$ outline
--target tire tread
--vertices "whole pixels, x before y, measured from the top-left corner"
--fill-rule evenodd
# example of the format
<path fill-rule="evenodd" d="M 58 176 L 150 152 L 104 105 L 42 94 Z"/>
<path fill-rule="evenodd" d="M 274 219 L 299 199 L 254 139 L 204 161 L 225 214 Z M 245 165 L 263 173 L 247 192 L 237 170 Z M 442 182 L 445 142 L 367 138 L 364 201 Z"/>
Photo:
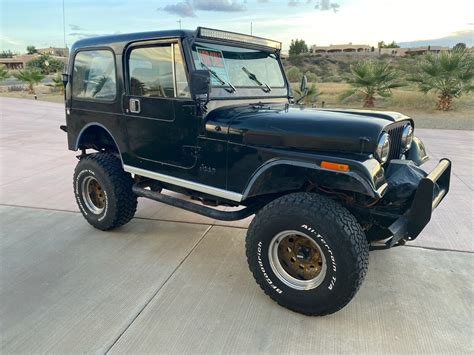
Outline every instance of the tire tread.
<path fill-rule="evenodd" d="M 89 162 L 98 166 L 110 180 L 113 188 L 113 193 L 117 201 L 117 208 L 113 220 L 108 224 L 104 226 L 98 226 L 93 224 L 86 218 L 87 221 L 93 226 L 102 230 L 110 230 L 121 226 L 129 222 L 135 214 L 137 206 L 137 198 L 132 191 L 133 180 L 130 174 L 126 173 L 123 169 L 120 159 L 114 155 L 109 153 L 96 153 L 85 156 L 81 159 L 76 168 L 76 173 L 82 164 Z"/>
<path fill-rule="evenodd" d="M 333 313 L 339 310 L 349 303 L 359 289 L 367 272 L 369 251 L 368 244 L 364 232 L 355 218 L 348 210 L 336 202 L 324 196 L 308 192 L 302 192 L 285 195 L 271 202 L 262 209 L 258 213 L 253 220 L 249 228 L 246 240 L 246 254 L 250 270 L 254 276 L 257 283 L 268 296 L 274 300 L 280 305 L 293 311 L 313 316 L 316 315 L 321 316 Z M 346 298 L 342 300 L 334 307 L 330 307 L 321 312 L 314 312 L 304 308 L 298 308 L 298 305 L 288 305 L 282 302 L 280 298 L 276 297 L 274 292 L 270 292 L 269 288 L 265 287 L 267 283 L 260 276 L 261 273 L 256 264 L 252 262 L 252 255 L 250 255 L 251 245 L 254 241 L 262 224 L 269 220 L 277 219 L 286 214 L 289 208 L 296 208 L 302 215 L 305 214 L 309 216 L 316 211 L 324 216 L 329 220 L 333 219 L 342 227 L 348 237 L 351 250 L 351 254 L 357 256 L 353 271 L 348 279 L 353 280 L 353 284 L 348 286 L 352 291 Z"/>

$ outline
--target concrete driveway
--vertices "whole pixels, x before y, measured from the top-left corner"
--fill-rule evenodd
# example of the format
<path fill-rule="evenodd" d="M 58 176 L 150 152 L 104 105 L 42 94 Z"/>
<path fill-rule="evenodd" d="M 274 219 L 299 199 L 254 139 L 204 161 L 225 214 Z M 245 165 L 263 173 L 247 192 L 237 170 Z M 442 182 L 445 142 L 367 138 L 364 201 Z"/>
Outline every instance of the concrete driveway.
<path fill-rule="evenodd" d="M 417 130 L 417 134 L 425 141 L 432 159 L 428 169 L 442 156 L 454 161 L 451 192 L 434 215 L 430 224 L 416 241 L 407 246 L 371 253 L 369 271 L 361 290 L 347 307 L 333 315 L 320 318 L 305 317 L 280 307 L 263 294 L 248 271 L 244 254 L 245 229 L 250 219 L 230 223 L 217 221 L 146 200 L 140 200 L 137 215 L 129 224 L 113 232 L 101 232 L 90 227 L 77 210 L 72 192 L 72 174 L 76 161 L 74 152 L 67 151 L 66 136 L 58 127 L 64 122 L 62 105 L 37 101 L 0 98 L 1 111 L 0 144 L 0 319 L 1 353 L 64 352 L 159 353 L 326 353 L 343 352 L 366 353 L 472 353 L 474 349 L 474 292 L 473 259 L 474 135 L 472 131 Z"/>

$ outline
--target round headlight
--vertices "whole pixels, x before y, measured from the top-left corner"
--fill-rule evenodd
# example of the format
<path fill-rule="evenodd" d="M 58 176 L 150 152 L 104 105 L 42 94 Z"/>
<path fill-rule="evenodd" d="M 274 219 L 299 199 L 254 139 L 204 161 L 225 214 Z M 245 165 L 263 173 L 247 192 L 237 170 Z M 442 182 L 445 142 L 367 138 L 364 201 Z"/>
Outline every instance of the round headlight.
<path fill-rule="evenodd" d="M 375 156 L 378 161 L 383 164 L 384 163 L 388 160 L 390 148 L 390 141 L 389 134 L 384 132 L 381 136 L 378 142 L 377 147 L 375 152 Z"/>
<path fill-rule="evenodd" d="M 409 124 L 404 127 L 402 134 L 401 143 L 402 154 L 403 153 L 409 150 L 413 141 L 413 127 Z"/>

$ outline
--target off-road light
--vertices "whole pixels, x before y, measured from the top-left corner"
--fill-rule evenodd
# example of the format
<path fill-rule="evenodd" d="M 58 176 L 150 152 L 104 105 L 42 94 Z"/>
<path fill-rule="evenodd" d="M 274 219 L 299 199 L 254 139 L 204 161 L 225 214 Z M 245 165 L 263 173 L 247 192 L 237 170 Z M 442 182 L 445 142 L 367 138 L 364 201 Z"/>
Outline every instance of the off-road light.
<path fill-rule="evenodd" d="M 390 146 L 390 138 L 388 133 L 384 132 L 381 136 L 378 142 L 377 147 L 375 152 L 375 156 L 378 161 L 383 164 L 383 163 L 387 162 L 389 156 Z"/>
<path fill-rule="evenodd" d="M 201 38 L 208 38 L 233 41 L 252 44 L 259 45 L 276 49 L 281 50 L 282 46 L 281 42 L 274 41 L 269 39 L 237 33 L 225 31 L 217 30 L 208 28 L 198 27 L 198 36 Z"/>
<path fill-rule="evenodd" d="M 413 141 L 413 135 L 414 137 L 413 131 L 413 127 L 409 124 L 404 127 L 402 134 L 401 143 L 402 153 L 403 153 L 409 150 Z"/>
<path fill-rule="evenodd" d="M 321 167 L 326 169 L 339 171 L 348 172 L 349 170 L 349 165 L 337 163 L 326 161 L 322 161 L 320 165 Z"/>

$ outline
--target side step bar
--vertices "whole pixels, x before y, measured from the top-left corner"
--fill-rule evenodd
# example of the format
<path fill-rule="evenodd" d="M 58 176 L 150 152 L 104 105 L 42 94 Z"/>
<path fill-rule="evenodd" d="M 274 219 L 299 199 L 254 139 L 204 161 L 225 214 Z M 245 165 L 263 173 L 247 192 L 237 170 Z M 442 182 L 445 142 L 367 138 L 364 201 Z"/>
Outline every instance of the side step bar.
<path fill-rule="evenodd" d="M 143 197 L 195 213 L 218 220 L 228 221 L 241 220 L 254 214 L 263 207 L 263 204 L 258 204 L 235 211 L 221 211 L 171 196 L 162 194 L 162 193 L 146 189 L 139 184 L 134 184 L 131 190 L 139 197 Z"/>

